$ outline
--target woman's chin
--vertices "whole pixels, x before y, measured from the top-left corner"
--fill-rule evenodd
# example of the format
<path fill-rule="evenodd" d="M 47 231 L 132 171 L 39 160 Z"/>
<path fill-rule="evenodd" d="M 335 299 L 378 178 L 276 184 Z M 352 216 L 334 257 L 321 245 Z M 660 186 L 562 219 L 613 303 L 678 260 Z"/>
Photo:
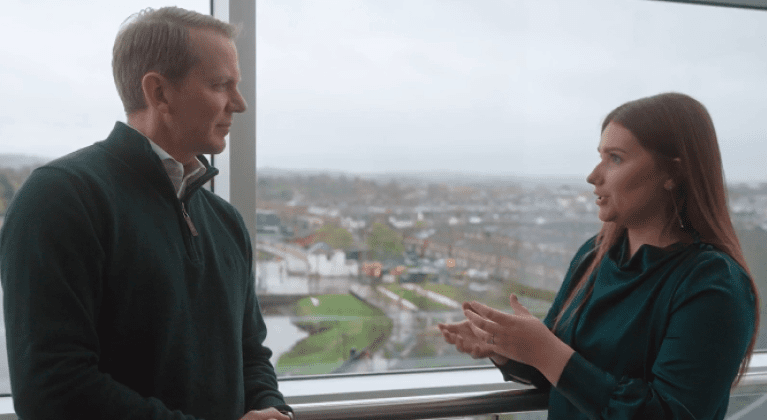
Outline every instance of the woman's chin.
<path fill-rule="evenodd" d="M 615 215 L 610 213 L 606 211 L 602 211 L 601 208 L 598 214 L 598 218 L 603 222 L 615 222 L 616 218 Z"/>

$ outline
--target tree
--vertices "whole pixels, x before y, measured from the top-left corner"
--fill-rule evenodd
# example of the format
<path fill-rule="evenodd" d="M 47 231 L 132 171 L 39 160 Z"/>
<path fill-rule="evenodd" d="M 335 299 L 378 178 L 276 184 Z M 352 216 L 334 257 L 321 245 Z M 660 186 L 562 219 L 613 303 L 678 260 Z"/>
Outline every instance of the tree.
<path fill-rule="evenodd" d="M 325 223 L 315 234 L 315 243 L 320 242 L 325 242 L 333 248 L 336 249 L 348 250 L 353 245 L 354 241 L 352 236 L 346 229 L 332 223 Z"/>
<path fill-rule="evenodd" d="M 373 259 L 380 260 L 398 258 L 402 256 L 404 252 L 403 238 L 398 233 L 381 223 L 374 223 L 370 234 L 367 239 L 367 244 L 370 249 L 371 255 Z"/>

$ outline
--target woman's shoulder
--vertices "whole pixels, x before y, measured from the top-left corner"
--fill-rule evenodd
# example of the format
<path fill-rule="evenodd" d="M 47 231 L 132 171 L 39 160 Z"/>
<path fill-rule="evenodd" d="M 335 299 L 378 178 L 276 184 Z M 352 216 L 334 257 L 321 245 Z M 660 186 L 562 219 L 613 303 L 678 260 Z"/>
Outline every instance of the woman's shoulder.
<path fill-rule="evenodd" d="M 682 255 L 683 259 L 680 263 L 677 271 L 680 277 L 676 293 L 677 298 L 688 298 L 701 293 L 723 293 L 737 299 L 751 301 L 755 298 L 753 294 L 751 278 L 746 269 L 727 253 L 710 244 L 700 242 L 690 245 Z"/>
<path fill-rule="evenodd" d="M 720 277 L 724 275 L 749 277 L 747 271 L 730 255 L 710 243 L 699 242 L 689 245 L 683 254 L 686 257 L 684 263 L 685 266 L 701 275 L 707 275 L 710 277 Z"/>

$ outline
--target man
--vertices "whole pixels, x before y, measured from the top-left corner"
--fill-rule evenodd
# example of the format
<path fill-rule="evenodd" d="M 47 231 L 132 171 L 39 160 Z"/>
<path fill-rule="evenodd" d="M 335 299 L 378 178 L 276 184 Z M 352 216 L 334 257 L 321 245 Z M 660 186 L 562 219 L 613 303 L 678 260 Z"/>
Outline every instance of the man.
<path fill-rule="evenodd" d="M 233 26 L 205 15 L 177 8 L 145 9 L 122 27 L 114 44 L 113 69 L 117 88 L 126 110 L 128 125 L 118 122 L 107 139 L 45 165 L 31 175 L 10 206 L 0 238 L 0 276 L 2 280 L 12 393 L 17 414 L 23 419 L 288 419 L 293 416 L 278 389 L 269 349 L 263 346 L 266 331 L 255 294 L 251 242 L 241 217 L 230 204 L 200 187 L 218 173 L 202 155 L 222 152 L 233 114 L 245 111 L 246 103 L 236 88 L 240 78 Z"/>

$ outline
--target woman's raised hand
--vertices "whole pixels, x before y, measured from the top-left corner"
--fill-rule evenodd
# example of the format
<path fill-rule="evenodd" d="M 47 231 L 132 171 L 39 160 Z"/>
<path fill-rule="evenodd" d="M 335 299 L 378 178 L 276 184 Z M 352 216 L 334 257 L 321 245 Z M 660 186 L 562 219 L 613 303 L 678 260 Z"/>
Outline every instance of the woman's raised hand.
<path fill-rule="evenodd" d="M 490 348 L 485 339 L 475 333 L 471 323 L 468 319 L 457 323 L 437 324 L 446 342 L 454 345 L 458 351 L 469 354 L 474 358 L 482 358 L 491 356 L 493 353 Z"/>
<path fill-rule="evenodd" d="M 514 313 L 510 314 L 496 310 L 476 301 L 463 303 L 463 307 L 467 320 L 458 323 L 440 324 L 438 326 L 445 340 L 449 343 L 455 345 L 457 350 L 477 358 L 490 357 L 497 365 L 503 365 L 510 359 L 533 366 L 540 370 L 552 384 L 556 384 L 565 366 L 574 352 L 572 348 L 560 340 L 538 319 L 531 314 L 518 300 L 513 293 L 510 297 L 510 304 Z"/>
<path fill-rule="evenodd" d="M 508 299 L 514 314 L 508 314 L 477 302 L 468 303 L 469 308 L 464 307 L 464 313 L 471 324 L 474 335 L 485 337 L 486 344 L 483 348 L 487 351 L 542 369 L 549 361 L 548 356 L 555 349 L 564 351 L 562 345 L 569 348 L 550 331 L 539 319 L 535 317 L 520 303 L 516 295 L 512 294 Z"/>

